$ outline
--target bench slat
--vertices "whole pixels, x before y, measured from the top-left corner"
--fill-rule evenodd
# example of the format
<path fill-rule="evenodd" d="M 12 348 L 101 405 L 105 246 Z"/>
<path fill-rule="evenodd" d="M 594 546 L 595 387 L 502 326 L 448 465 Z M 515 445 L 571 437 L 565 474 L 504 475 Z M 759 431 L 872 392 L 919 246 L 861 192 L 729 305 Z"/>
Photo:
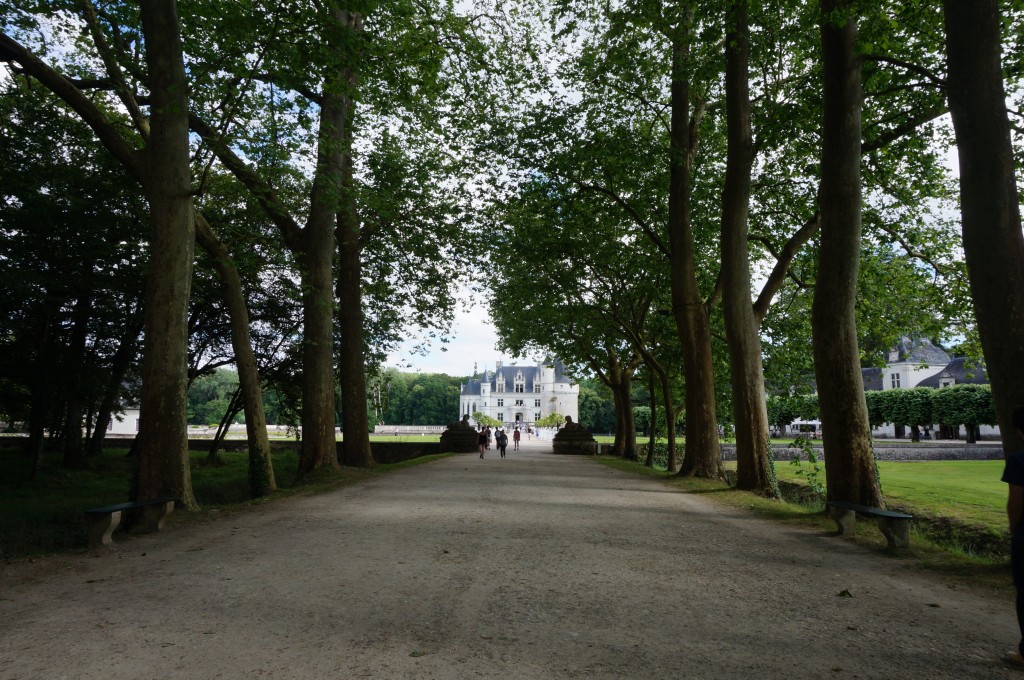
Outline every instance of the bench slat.
<path fill-rule="evenodd" d="M 866 516 L 877 517 L 882 517 L 892 519 L 913 519 L 912 515 L 854 503 L 841 501 L 828 501 L 828 505 L 835 507 L 853 511 Z"/>

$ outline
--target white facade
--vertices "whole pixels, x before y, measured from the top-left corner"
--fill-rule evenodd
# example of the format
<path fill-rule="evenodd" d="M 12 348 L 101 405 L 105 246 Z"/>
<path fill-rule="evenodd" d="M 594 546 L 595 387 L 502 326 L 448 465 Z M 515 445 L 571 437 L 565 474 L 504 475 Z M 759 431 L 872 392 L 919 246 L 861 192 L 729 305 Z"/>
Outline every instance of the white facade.
<path fill-rule="evenodd" d="M 888 362 L 884 367 L 861 369 L 865 391 L 900 389 L 911 389 L 917 387 L 940 389 L 958 384 L 973 383 L 988 383 L 987 375 L 983 366 L 974 366 L 964 358 L 951 359 L 948 354 L 924 338 L 905 338 L 887 355 Z M 872 436 L 876 438 L 895 438 L 898 433 L 897 427 L 890 423 L 872 428 Z M 820 422 L 797 420 L 790 425 L 794 431 L 803 427 L 813 432 L 816 438 L 820 432 Z M 978 429 L 980 438 L 993 439 L 998 438 L 1000 429 L 996 426 L 980 425 Z M 934 424 L 926 429 L 931 433 L 938 431 L 938 427 Z"/>
<path fill-rule="evenodd" d="M 916 347 L 907 342 L 889 352 L 888 362 L 881 372 L 882 381 L 881 390 L 916 388 L 921 382 L 946 368 L 950 361 L 950 356 L 925 340 L 918 340 Z"/>
<path fill-rule="evenodd" d="M 127 435 L 134 436 L 138 433 L 140 412 L 138 407 L 127 407 L 122 414 L 115 413 L 111 415 L 111 419 L 107 431 L 107 435 Z"/>
<path fill-rule="evenodd" d="M 499 361 L 495 370 L 486 370 L 463 385 L 460 398 L 460 416 L 479 412 L 512 427 L 517 423 L 529 425 L 553 413 L 571 417 L 578 422 L 578 406 L 579 386 L 574 384 L 564 375 L 563 368 L 558 362 L 541 362 L 535 365 L 504 366 Z"/>

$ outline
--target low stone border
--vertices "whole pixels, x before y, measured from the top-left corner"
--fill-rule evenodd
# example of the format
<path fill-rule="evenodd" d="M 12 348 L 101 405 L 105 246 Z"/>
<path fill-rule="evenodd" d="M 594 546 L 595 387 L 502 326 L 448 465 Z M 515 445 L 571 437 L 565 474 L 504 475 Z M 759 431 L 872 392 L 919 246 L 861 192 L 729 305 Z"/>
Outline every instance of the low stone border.
<path fill-rule="evenodd" d="M 1002 448 L 998 443 L 968 444 L 961 442 L 937 443 L 910 443 L 895 445 L 880 445 L 876 442 L 874 449 L 875 459 L 883 461 L 977 460 L 1002 460 L 1004 456 Z M 774 443 L 773 448 L 775 459 L 781 461 L 791 460 L 801 449 Z M 721 447 L 723 460 L 736 461 L 736 445 L 723 443 Z M 813 448 L 820 458 L 824 459 L 823 446 L 818 442 Z"/>

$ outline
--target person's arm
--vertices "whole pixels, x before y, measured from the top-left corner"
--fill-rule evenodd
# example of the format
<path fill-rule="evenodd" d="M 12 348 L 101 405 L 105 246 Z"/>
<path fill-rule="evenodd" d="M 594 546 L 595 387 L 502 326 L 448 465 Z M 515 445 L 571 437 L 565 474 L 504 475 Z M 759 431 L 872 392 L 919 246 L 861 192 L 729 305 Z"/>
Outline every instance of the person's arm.
<path fill-rule="evenodd" d="M 1010 483 L 1009 488 L 1007 506 L 1007 512 L 1011 534 L 1015 534 L 1018 526 L 1024 513 L 1024 486 Z"/>

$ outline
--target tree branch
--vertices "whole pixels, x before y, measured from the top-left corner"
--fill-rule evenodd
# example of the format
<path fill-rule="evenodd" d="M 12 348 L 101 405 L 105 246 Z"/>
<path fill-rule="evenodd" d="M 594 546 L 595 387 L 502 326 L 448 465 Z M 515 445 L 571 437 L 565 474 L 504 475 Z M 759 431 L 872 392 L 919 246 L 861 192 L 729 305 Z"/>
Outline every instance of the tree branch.
<path fill-rule="evenodd" d="M 302 231 L 274 189 L 227 145 L 222 136 L 217 134 L 211 127 L 196 114 L 189 113 L 189 129 L 198 134 L 230 172 L 254 195 L 282 234 L 286 244 L 294 251 L 302 250 Z"/>
<path fill-rule="evenodd" d="M 70 106 L 95 133 L 101 142 L 138 182 L 145 184 L 146 179 L 142 152 L 130 144 L 121 134 L 117 126 L 110 122 L 103 111 L 69 80 L 49 66 L 4 32 L 0 32 L 0 61 L 18 63 L 24 73 L 34 78 Z"/>
<path fill-rule="evenodd" d="M 944 88 L 947 86 L 947 81 L 934 72 L 920 65 L 909 62 L 886 55 L 864 55 L 863 59 L 870 62 L 894 65 L 921 76 L 938 86 Z"/>
<path fill-rule="evenodd" d="M 774 297 L 780 289 L 786 276 L 791 274 L 789 270 L 793 260 L 800 249 L 820 228 L 821 218 L 820 212 L 816 212 L 788 240 L 779 254 L 772 253 L 776 259 L 776 263 L 771 272 L 754 304 L 754 314 L 759 326 L 762 322 Z"/>
<path fill-rule="evenodd" d="M 609 188 L 601 185 L 593 184 L 571 178 L 566 178 L 580 188 L 610 197 L 614 203 L 622 208 L 628 215 L 652 241 L 662 254 L 668 257 L 668 249 L 666 244 L 634 207 L 625 199 Z"/>
<path fill-rule="evenodd" d="M 143 113 L 135 97 L 123 76 L 120 65 L 99 25 L 98 19 L 92 3 L 87 0 L 80 0 L 79 4 L 81 8 L 84 18 L 92 36 L 93 42 L 102 61 L 113 86 L 113 90 L 125 107 L 136 128 L 145 140 L 149 137 L 149 120 Z"/>

